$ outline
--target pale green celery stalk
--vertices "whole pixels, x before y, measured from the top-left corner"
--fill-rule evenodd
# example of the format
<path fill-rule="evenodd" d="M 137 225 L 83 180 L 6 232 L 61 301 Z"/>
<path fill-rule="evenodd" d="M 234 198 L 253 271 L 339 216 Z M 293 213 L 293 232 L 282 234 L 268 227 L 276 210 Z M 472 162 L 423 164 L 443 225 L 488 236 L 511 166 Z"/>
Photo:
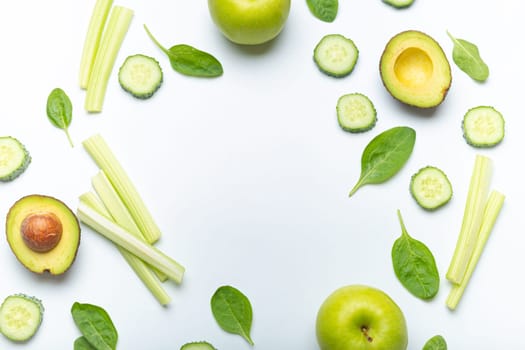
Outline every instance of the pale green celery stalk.
<path fill-rule="evenodd" d="M 82 194 L 79 196 L 79 200 L 85 203 L 89 206 L 96 210 L 101 214 L 109 218 L 111 218 L 111 216 L 102 202 L 98 195 L 93 192 L 90 191 Z"/>
<path fill-rule="evenodd" d="M 171 301 L 171 297 L 167 294 L 157 276 L 152 271 L 150 267 L 143 261 L 131 253 L 119 246 L 117 248 L 123 257 L 139 278 L 162 306 L 168 305 Z M 98 196 L 92 192 L 88 192 L 80 195 L 80 202 L 94 210 L 105 217 L 109 220 L 112 220 L 111 215 L 106 208 Z"/>
<path fill-rule="evenodd" d="M 138 238 L 145 242 L 146 242 L 145 238 L 136 224 L 128 210 L 102 169 L 99 173 L 92 178 L 92 185 L 103 204 L 110 214 L 114 221 Z M 161 281 L 166 281 L 167 276 L 159 271 L 153 270 Z"/>
<path fill-rule="evenodd" d="M 132 10 L 122 6 L 114 6 L 111 11 L 108 23 L 102 35 L 100 46 L 97 52 L 88 84 L 85 101 L 85 109 L 89 112 L 101 112 L 103 105 L 109 79 L 112 70 L 122 43 L 130 25 L 133 15 Z"/>
<path fill-rule="evenodd" d="M 100 40 L 104 29 L 109 12 L 113 3 L 113 0 L 97 0 L 93 10 L 86 34 L 80 63 L 79 78 L 79 84 L 82 89 L 86 89 L 88 84 L 95 58 L 100 44 Z"/>
<path fill-rule="evenodd" d="M 169 278 L 177 283 L 181 283 L 185 271 L 184 267 L 172 259 L 167 259 L 165 255 L 160 253 L 159 250 L 137 238 L 132 234 L 84 202 L 79 202 L 77 213 L 79 220 L 114 243 L 123 248 L 153 267 L 166 274 Z"/>
<path fill-rule="evenodd" d="M 492 162 L 488 157 L 477 154 L 473 170 L 470 181 L 468 194 L 464 211 L 462 224 L 455 249 L 447 272 L 446 277 L 450 282 L 458 284 L 462 282 L 469 261 L 477 241 L 480 226 L 484 208 L 487 200 L 492 172 Z"/>
<path fill-rule="evenodd" d="M 449 309 L 454 310 L 457 306 L 464 292 L 475 269 L 496 221 L 504 202 L 505 196 L 497 191 L 492 191 L 489 197 L 483 216 L 483 220 L 481 225 L 477 242 L 467 268 L 463 281 L 459 284 L 454 284 L 450 292 L 446 301 L 446 304 Z"/>
<path fill-rule="evenodd" d="M 93 159 L 98 166 L 106 175 L 115 189 L 139 228 L 147 242 L 152 244 L 160 238 L 161 234 L 160 230 L 149 211 L 129 177 L 102 136 L 98 134 L 90 137 L 83 142 L 83 146 Z"/>

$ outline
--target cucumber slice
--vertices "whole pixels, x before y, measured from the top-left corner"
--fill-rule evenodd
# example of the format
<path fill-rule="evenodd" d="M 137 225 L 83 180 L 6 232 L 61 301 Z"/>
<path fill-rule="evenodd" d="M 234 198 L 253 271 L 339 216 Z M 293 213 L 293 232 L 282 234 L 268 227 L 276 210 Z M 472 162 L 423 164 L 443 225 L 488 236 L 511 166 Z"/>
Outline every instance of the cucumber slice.
<path fill-rule="evenodd" d="M 360 93 L 352 93 L 341 96 L 338 100 L 336 108 L 338 121 L 339 124 L 342 129 L 354 133 L 363 132 L 369 130 L 375 126 L 377 119 L 377 114 L 374 105 L 368 97 Z"/>
<path fill-rule="evenodd" d="M 463 119 L 462 125 L 463 135 L 467 143 L 475 147 L 482 148 L 493 147 L 500 143 L 503 140 L 505 132 L 505 121 L 501 113 L 494 108 L 489 106 L 478 106 L 468 110 Z"/>
<path fill-rule="evenodd" d="M 387 4 L 396 8 L 405 8 L 410 6 L 415 1 L 413 0 L 383 0 L 383 2 Z"/>
<path fill-rule="evenodd" d="M 5 182 L 12 181 L 23 173 L 31 162 L 31 156 L 23 144 L 15 138 L 10 136 L 6 136 L 4 137 L 0 137 L 0 181 Z"/>
<path fill-rule="evenodd" d="M 216 348 L 214 347 L 209 343 L 205 341 L 201 341 L 197 342 L 193 342 L 187 343 L 182 346 L 180 350 L 216 350 Z"/>
<path fill-rule="evenodd" d="M 26 341 L 33 337 L 42 322 L 44 309 L 41 301 L 37 298 L 20 293 L 8 296 L 3 302 L 0 308 L 0 331 L 4 336 L 13 341 L 18 342 Z"/>
<path fill-rule="evenodd" d="M 445 173 L 440 169 L 434 166 L 426 166 L 421 169 L 411 177 L 410 188 L 410 192 L 412 196 L 421 207 L 427 210 L 434 210 L 444 205 L 450 201 L 453 192 L 451 184 Z"/>
<path fill-rule="evenodd" d="M 359 55 L 359 52 L 356 46 L 352 40 L 339 34 L 328 34 L 323 37 L 316 46 L 314 50 L 314 61 L 320 70 L 327 75 L 340 78 L 349 74 L 353 71 Z"/>
<path fill-rule="evenodd" d="M 121 87 L 135 97 L 141 99 L 148 99 L 159 89 L 162 84 L 163 78 L 163 73 L 158 61 L 151 57 L 141 54 L 137 54 L 126 57 L 126 59 L 119 69 L 118 78 Z"/>

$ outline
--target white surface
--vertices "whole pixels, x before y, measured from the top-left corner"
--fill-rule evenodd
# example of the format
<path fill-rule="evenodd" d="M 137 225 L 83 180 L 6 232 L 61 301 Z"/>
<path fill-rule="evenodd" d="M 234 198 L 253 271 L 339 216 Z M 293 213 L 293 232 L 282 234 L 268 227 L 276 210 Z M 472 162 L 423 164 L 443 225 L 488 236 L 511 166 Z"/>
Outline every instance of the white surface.
<path fill-rule="evenodd" d="M 173 302 L 169 308 L 160 307 L 110 243 L 84 226 L 76 263 L 63 277 L 39 276 L 26 270 L 15 258 L 4 239 L 0 244 L 0 299 L 19 291 L 42 298 L 47 311 L 38 334 L 21 349 L 71 349 L 78 332 L 69 313 L 74 301 L 94 303 L 107 309 L 119 332 L 119 349 L 178 349 L 185 342 L 206 339 L 220 349 L 249 349 L 249 345 L 240 337 L 223 332 L 212 317 L 208 300 L 219 285 L 234 285 L 250 298 L 254 311 L 252 334 L 257 349 L 317 349 L 314 326 L 317 309 L 329 292 L 345 284 L 362 283 L 378 287 L 388 293 L 402 308 L 409 327 L 409 350 L 421 349 L 427 338 L 442 333 L 451 349 L 524 349 L 523 248 L 524 189 L 522 175 L 523 127 L 523 42 L 519 29 L 524 7 L 520 0 L 484 1 L 474 0 L 416 1 L 412 8 L 396 11 L 378 0 L 342 1 L 336 22 L 324 23 L 311 16 L 304 1 L 294 1 L 284 32 L 271 44 L 255 48 L 237 47 L 224 39 L 209 18 L 206 1 L 115 1 L 135 10 L 135 16 L 117 60 L 116 68 L 128 54 L 143 53 L 157 57 L 164 70 L 164 85 L 149 101 L 137 101 L 119 88 L 114 68 L 102 114 L 90 115 L 83 111 L 84 93 L 77 86 L 77 72 L 85 32 L 94 1 L 5 1 L 0 9 L 2 102 L 0 134 L 18 137 L 32 153 L 33 161 L 25 174 L 12 183 L 0 184 L 0 212 L 3 216 L 17 199 L 31 193 L 51 194 L 76 209 L 78 195 L 90 189 L 90 178 L 98 170 L 81 146 L 82 139 L 101 132 L 131 176 L 164 233 L 158 246 L 186 266 L 187 272 L 182 286 L 166 285 Z M 486 84 L 475 83 L 452 63 L 453 83 L 445 102 L 432 112 L 408 108 L 393 100 L 382 86 L 378 72 L 379 57 L 389 37 L 405 29 L 420 29 L 437 39 L 451 61 L 452 45 L 445 30 L 477 44 L 492 73 Z M 444 276 L 457 239 L 474 156 L 479 152 L 494 159 L 493 187 L 507 195 L 507 201 L 465 295 L 456 312 L 447 311 L 445 300 L 450 288 Z M 423 302 L 410 295 L 395 278 L 390 261 L 390 247 L 401 232 L 395 214 L 399 207 L 409 232 L 432 248 L 442 277 L 441 290 L 433 301 Z M 410 125 L 417 130 L 416 147 L 408 163 L 397 176 L 385 184 L 364 186 L 350 200 L 346 195 L 359 176 L 360 155 L 367 142 L 381 131 L 396 125 Z M 167 58 L 150 42 L 141 26 L 144 22 L 165 46 L 183 42 L 212 53 L 223 63 L 225 74 L 217 79 L 187 78 L 171 70 Z M 507 122 L 505 141 L 493 150 L 475 150 L 463 141 L 460 123 L 466 109 L 481 104 L 493 105 L 503 113 Z M 352 75 L 340 80 L 321 75 L 312 61 L 312 49 L 321 37 L 331 32 L 351 36 L 361 53 Z M 455 189 L 451 203 L 431 214 L 418 208 L 408 192 L 409 176 L 428 163 L 441 167 L 448 175 Z M 379 122 L 371 132 L 355 135 L 341 131 L 335 119 L 336 98 L 348 92 L 365 92 L 377 106 Z M 63 87 L 74 103 L 74 118 L 70 131 L 76 147 L 70 149 L 65 135 L 49 123 L 44 112 L 47 96 L 53 87 Z M 0 349 L 19 348 L 0 336 Z"/>

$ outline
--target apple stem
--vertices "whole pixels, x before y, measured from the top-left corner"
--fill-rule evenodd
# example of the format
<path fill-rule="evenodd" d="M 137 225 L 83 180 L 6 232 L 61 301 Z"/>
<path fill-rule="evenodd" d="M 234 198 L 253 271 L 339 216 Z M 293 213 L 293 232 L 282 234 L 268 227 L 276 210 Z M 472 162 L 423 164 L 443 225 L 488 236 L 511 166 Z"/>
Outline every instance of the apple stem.
<path fill-rule="evenodd" d="M 373 341 L 372 337 L 369 336 L 368 331 L 369 330 L 367 326 L 363 326 L 362 325 L 361 330 L 363 334 L 366 338 L 367 341 L 371 343 Z"/>

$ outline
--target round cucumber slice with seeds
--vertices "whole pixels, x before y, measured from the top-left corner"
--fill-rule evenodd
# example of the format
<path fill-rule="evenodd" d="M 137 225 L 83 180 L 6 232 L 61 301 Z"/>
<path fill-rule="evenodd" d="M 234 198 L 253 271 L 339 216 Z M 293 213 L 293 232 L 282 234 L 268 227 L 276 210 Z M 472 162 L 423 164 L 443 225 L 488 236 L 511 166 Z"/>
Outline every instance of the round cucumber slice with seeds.
<path fill-rule="evenodd" d="M 323 37 L 316 46 L 314 50 L 314 61 L 320 70 L 326 74 L 335 77 L 344 77 L 352 72 L 358 59 L 359 52 L 356 46 L 352 40 L 339 34 L 328 34 Z"/>
<path fill-rule="evenodd" d="M 159 89 L 163 81 L 163 73 L 158 61 L 151 57 L 141 54 L 136 54 L 127 57 L 119 70 L 118 79 L 121 87 L 135 97 L 141 99 L 148 99 Z"/>
<path fill-rule="evenodd" d="M 4 137 L 0 137 L 0 181 L 5 182 L 12 181 L 23 173 L 31 162 L 31 156 L 23 144 L 15 138 L 10 136 L 6 136 Z"/>
<path fill-rule="evenodd" d="M 475 147 L 482 148 L 493 147 L 500 143 L 503 140 L 505 132 L 505 121 L 501 113 L 491 106 L 478 106 L 468 110 L 463 119 L 462 125 L 463 135 L 467 143 Z"/>
<path fill-rule="evenodd" d="M 41 301 L 34 297 L 23 294 L 15 294 L 9 296 L 5 299 L 0 307 L 0 331 L 4 336 L 13 341 L 18 342 L 26 341 L 33 337 L 42 322 L 44 309 Z"/>
<path fill-rule="evenodd" d="M 418 205 L 427 210 L 434 210 L 441 207 L 450 201 L 453 193 L 451 184 L 445 173 L 440 169 L 434 166 L 427 166 L 422 168 L 412 176 L 410 184 L 410 193 L 416 201 Z"/>
<path fill-rule="evenodd" d="M 376 110 L 371 100 L 363 94 L 359 93 L 352 93 L 341 96 L 338 100 L 336 108 L 338 121 L 339 125 L 343 130 L 355 133 L 362 132 L 369 130 L 375 126 L 377 119 L 377 115 Z"/>

